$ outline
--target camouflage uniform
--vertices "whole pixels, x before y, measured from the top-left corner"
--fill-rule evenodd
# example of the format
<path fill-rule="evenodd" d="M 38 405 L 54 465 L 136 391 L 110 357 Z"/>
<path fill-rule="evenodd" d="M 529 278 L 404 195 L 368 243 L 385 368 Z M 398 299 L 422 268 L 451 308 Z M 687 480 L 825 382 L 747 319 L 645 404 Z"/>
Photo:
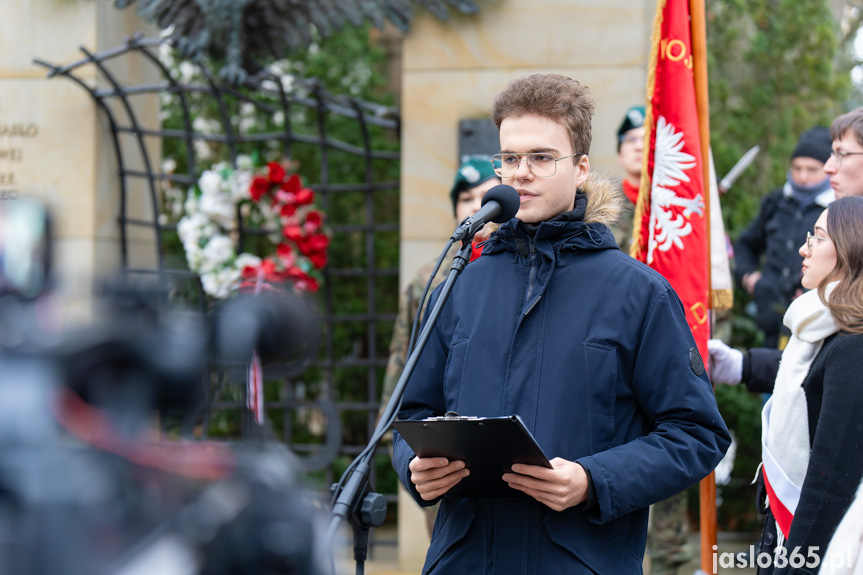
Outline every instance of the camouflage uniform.
<path fill-rule="evenodd" d="M 693 559 L 692 550 L 688 544 L 690 533 L 689 521 L 687 514 L 687 492 L 683 491 L 653 505 L 651 509 L 650 523 L 647 536 L 647 550 L 651 560 L 650 575 L 675 575 L 679 567 Z"/>
<path fill-rule="evenodd" d="M 618 245 L 623 252 L 628 254 L 630 245 L 632 241 L 632 231 L 635 205 L 626 200 L 619 219 L 611 228 Z"/>

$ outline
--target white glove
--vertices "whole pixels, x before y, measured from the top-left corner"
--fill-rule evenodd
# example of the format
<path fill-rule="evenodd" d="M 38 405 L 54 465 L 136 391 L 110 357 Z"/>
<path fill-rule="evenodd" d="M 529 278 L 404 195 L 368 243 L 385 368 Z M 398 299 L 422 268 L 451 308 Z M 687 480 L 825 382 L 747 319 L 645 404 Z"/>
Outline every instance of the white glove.
<path fill-rule="evenodd" d="M 742 378 L 743 356 L 742 352 L 728 346 L 720 340 L 711 338 L 708 342 L 708 347 L 710 359 L 710 377 L 714 384 L 720 384 L 735 385 L 740 383 Z"/>

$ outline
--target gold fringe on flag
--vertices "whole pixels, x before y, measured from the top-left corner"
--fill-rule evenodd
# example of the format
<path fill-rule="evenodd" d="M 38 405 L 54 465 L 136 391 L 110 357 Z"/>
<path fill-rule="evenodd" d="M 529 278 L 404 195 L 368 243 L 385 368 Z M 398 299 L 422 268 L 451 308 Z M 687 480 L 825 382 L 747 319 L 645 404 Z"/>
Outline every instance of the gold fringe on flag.
<path fill-rule="evenodd" d="M 646 91 L 645 117 L 644 124 L 645 128 L 642 165 L 642 172 L 633 223 L 633 240 L 630 245 L 630 256 L 643 261 L 639 256 L 644 252 L 647 246 L 641 241 L 642 231 L 642 221 L 650 199 L 651 179 L 648 174 L 648 165 L 650 145 L 654 124 L 652 104 L 652 99 L 654 94 L 659 51 L 659 45 L 661 38 L 663 16 L 666 0 L 658 0 L 652 35 Z"/>
<path fill-rule="evenodd" d="M 733 305 L 733 290 L 729 289 L 719 289 L 717 290 L 711 290 L 710 295 L 712 304 L 710 309 L 719 310 L 725 310 L 732 309 Z"/>

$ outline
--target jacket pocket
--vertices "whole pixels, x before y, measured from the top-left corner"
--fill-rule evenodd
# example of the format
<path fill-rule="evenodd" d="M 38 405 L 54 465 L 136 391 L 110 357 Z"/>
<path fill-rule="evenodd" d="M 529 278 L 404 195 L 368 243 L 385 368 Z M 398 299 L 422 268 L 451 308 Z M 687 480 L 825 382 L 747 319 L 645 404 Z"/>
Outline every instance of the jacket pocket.
<path fill-rule="evenodd" d="M 590 437 L 590 453 L 596 453 L 612 447 L 615 442 L 615 407 L 617 396 L 616 386 L 618 378 L 618 370 L 617 351 L 612 347 L 595 343 L 585 342 L 585 355 L 587 396 L 587 404 L 589 412 Z"/>
<path fill-rule="evenodd" d="M 638 538 L 633 536 L 629 531 L 632 526 L 632 519 L 626 519 L 621 523 L 613 522 L 609 524 L 599 525 L 588 522 L 580 511 L 575 509 L 568 509 L 562 512 L 549 512 L 545 518 L 544 525 L 550 540 L 577 560 L 593 573 L 600 574 L 641 574 L 642 558 L 635 550 L 638 546 Z M 630 542 L 627 544 L 620 543 L 620 538 Z M 642 538 L 640 544 L 643 550 L 644 541 Z M 618 529 L 624 532 L 615 534 Z"/>
<path fill-rule="evenodd" d="M 431 542 L 422 571 L 423 575 L 435 573 L 453 573 L 456 566 L 462 573 L 481 573 L 483 557 L 478 548 L 473 548 L 467 553 L 458 553 L 457 549 L 466 545 L 460 545 L 467 536 L 476 518 L 476 513 L 470 499 L 449 499 L 445 496 L 442 502 L 434 528 Z M 468 566 L 465 562 L 474 563 L 473 568 L 466 571 L 462 570 Z"/>

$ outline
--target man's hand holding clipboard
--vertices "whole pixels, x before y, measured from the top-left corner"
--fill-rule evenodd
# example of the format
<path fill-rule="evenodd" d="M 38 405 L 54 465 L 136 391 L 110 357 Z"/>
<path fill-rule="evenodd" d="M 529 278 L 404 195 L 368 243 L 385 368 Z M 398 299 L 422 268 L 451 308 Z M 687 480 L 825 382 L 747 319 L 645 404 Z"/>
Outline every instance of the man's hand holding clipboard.
<path fill-rule="evenodd" d="M 418 456 L 410 462 L 411 479 L 423 499 L 431 501 L 445 494 L 455 497 L 506 497 L 527 494 L 543 502 L 552 501 L 554 494 L 548 488 L 556 489 L 560 482 L 550 480 L 561 473 L 548 459 L 518 416 L 484 418 L 448 416 L 428 419 L 399 421 L 393 425 Z M 522 469 L 514 474 L 513 465 Z"/>

